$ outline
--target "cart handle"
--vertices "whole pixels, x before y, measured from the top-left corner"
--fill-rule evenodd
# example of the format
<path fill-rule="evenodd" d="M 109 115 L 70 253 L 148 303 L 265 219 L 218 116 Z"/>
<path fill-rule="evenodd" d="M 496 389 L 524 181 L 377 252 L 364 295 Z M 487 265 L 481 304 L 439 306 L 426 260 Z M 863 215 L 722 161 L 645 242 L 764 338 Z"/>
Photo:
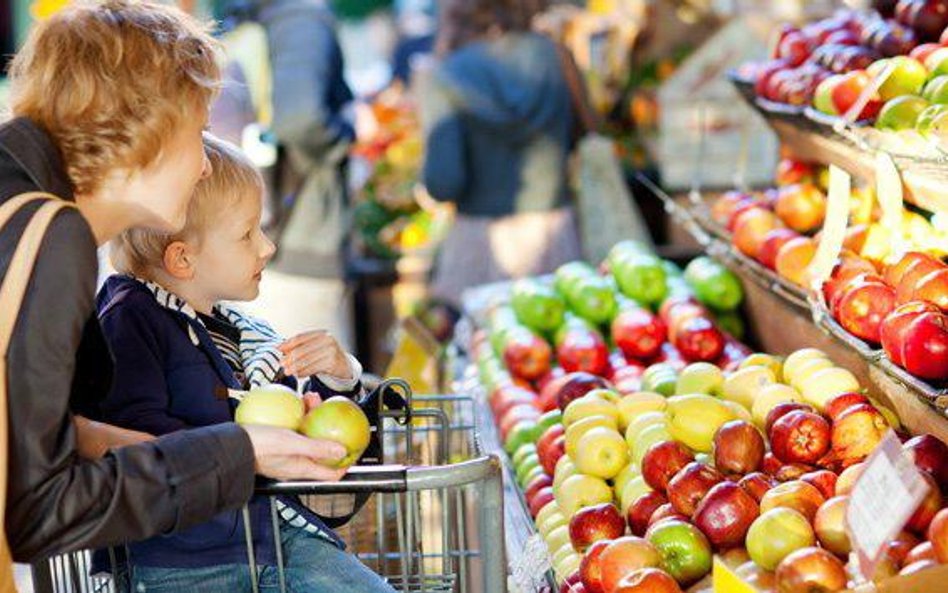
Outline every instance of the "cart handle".
<path fill-rule="evenodd" d="M 418 466 L 390 465 L 368 466 L 353 466 L 339 482 L 296 481 L 290 482 L 259 481 L 254 491 L 258 495 L 316 495 L 368 493 L 377 492 L 394 493 L 409 492 L 462 486 L 500 476 L 502 472 L 502 463 L 498 455 L 492 454 L 451 465 Z"/>

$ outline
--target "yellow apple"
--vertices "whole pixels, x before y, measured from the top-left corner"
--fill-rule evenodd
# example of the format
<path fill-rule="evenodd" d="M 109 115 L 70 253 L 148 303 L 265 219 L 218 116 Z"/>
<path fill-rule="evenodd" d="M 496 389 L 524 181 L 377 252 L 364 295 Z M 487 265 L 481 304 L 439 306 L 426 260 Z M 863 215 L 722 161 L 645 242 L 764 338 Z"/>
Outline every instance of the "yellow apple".
<path fill-rule="evenodd" d="M 718 398 L 705 395 L 684 395 L 669 398 L 666 412 L 669 420 L 669 431 L 671 436 L 696 452 L 710 452 L 712 448 L 713 437 L 722 424 L 738 418 L 734 408 Z"/>
<path fill-rule="evenodd" d="M 623 488 L 630 480 L 640 475 L 641 475 L 641 470 L 634 462 L 630 461 L 612 480 L 613 489 L 617 497 L 621 494 Z"/>
<path fill-rule="evenodd" d="M 595 389 L 586 393 L 585 396 L 596 397 L 615 404 L 622 398 L 621 394 L 611 389 L 606 389 Z"/>
<path fill-rule="evenodd" d="M 242 400 L 235 411 L 235 421 L 239 424 L 252 424 L 265 425 L 296 430 L 300 427 L 305 411 L 303 402 L 296 392 L 285 386 L 276 384 L 253 388 Z"/>
<path fill-rule="evenodd" d="M 813 348 L 804 348 L 791 353 L 785 360 L 783 364 L 782 374 L 783 382 L 789 384 L 795 375 L 798 368 L 803 364 L 809 361 L 817 359 L 828 359 L 828 356 L 820 350 Z"/>
<path fill-rule="evenodd" d="M 571 543 L 569 543 L 561 547 L 552 551 L 551 558 L 551 563 L 554 567 L 559 565 L 568 557 L 577 553 L 574 549 Z"/>
<path fill-rule="evenodd" d="M 631 450 L 632 459 L 637 465 L 641 465 L 642 459 L 649 447 L 657 443 L 673 439 L 672 438 L 670 427 L 667 423 L 662 424 L 654 424 L 643 429 L 636 438 Z"/>
<path fill-rule="evenodd" d="M 776 383 L 764 387 L 758 394 L 751 410 L 753 421 L 758 428 L 764 428 L 767 415 L 776 405 L 786 402 L 802 402 L 803 398 L 795 388 L 784 384 Z"/>
<path fill-rule="evenodd" d="M 750 366 L 731 373 L 725 380 L 721 392 L 721 399 L 735 402 L 750 410 L 757 395 L 763 387 L 776 382 L 776 376 L 769 366 Z"/>
<path fill-rule="evenodd" d="M 724 375 L 720 368 L 713 364 L 705 362 L 697 362 L 688 365 L 682 370 L 677 379 L 675 391 L 676 394 L 685 394 L 700 393 L 716 395 L 720 392 L 724 379 Z"/>
<path fill-rule="evenodd" d="M 537 526 L 538 532 L 546 539 L 552 531 L 562 526 L 568 526 L 568 521 L 565 515 L 558 511 L 547 515 L 542 522 L 538 521 Z M 548 507 L 552 505 L 547 505 Z"/>
<path fill-rule="evenodd" d="M 595 427 L 585 433 L 579 441 L 574 461 L 577 468 L 581 473 L 605 479 L 613 479 L 629 461 L 629 454 L 627 444 L 623 438 L 616 430 L 604 427 Z"/>
<path fill-rule="evenodd" d="M 553 564 L 554 572 L 560 580 L 564 580 L 577 571 L 580 567 L 583 557 L 574 551 L 573 553 L 564 557 L 559 563 Z"/>
<path fill-rule="evenodd" d="M 328 439 L 346 447 L 347 455 L 334 466 L 341 468 L 349 467 L 357 461 L 368 446 L 371 438 L 371 426 L 365 414 L 355 402 L 343 396 L 334 396 L 323 402 L 309 412 L 303 420 L 299 431 L 311 438 Z"/>
<path fill-rule="evenodd" d="M 562 420 L 563 425 L 567 428 L 572 424 L 582 418 L 594 416 L 602 416 L 613 417 L 618 425 L 619 419 L 619 412 L 615 404 L 600 397 L 596 396 L 591 396 L 587 394 L 569 403 L 563 413 Z"/>
<path fill-rule="evenodd" d="M 555 552 L 564 546 L 571 546 L 571 541 L 569 535 L 569 530 L 568 523 L 555 528 L 546 534 L 546 542 L 548 549 Z"/>
<path fill-rule="evenodd" d="M 559 491 L 560 496 L 557 500 L 565 516 L 572 517 L 580 508 L 613 501 L 613 491 L 603 478 L 580 474 L 576 474 L 566 479 L 562 484 Z"/>
<path fill-rule="evenodd" d="M 834 367 L 817 371 L 806 379 L 800 387 L 800 391 L 805 401 L 822 411 L 829 400 L 837 395 L 849 392 L 859 392 L 861 387 L 855 376 L 849 370 L 839 367 Z"/>
<path fill-rule="evenodd" d="M 749 409 L 738 403 L 733 401 L 721 400 L 733 413 L 736 419 L 752 422 L 752 415 Z"/>
<path fill-rule="evenodd" d="M 553 500 L 544 506 L 538 513 L 535 519 L 535 523 L 539 529 L 539 527 L 543 521 L 549 517 L 561 512 L 557 503 Z"/>
<path fill-rule="evenodd" d="M 633 448 L 635 441 L 644 429 L 656 424 L 667 425 L 667 418 L 664 412 L 656 411 L 642 413 L 632 421 L 625 430 L 625 435 L 626 441 L 630 448 Z"/>
<path fill-rule="evenodd" d="M 739 364 L 739 369 L 757 366 L 761 366 L 769 368 L 774 374 L 777 381 L 780 381 L 782 377 L 783 361 L 781 357 L 763 353 L 753 353 Z"/>
<path fill-rule="evenodd" d="M 620 416 L 620 427 L 627 427 L 640 415 L 647 412 L 657 411 L 660 412 L 664 410 L 666 405 L 666 398 L 662 395 L 657 393 L 641 391 L 629 394 L 621 398 L 617 404 L 617 406 Z"/>
<path fill-rule="evenodd" d="M 829 358 L 824 359 L 815 359 L 804 362 L 796 369 L 795 373 L 789 383 L 793 387 L 802 392 L 802 386 L 815 374 L 823 370 L 828 369 L 836 368 L 836 365 Z"/>
<path fill-rule="evenodd" d="M 566 429 L 565 436 L 565 452 L 571 459 L 575 459 L 578 444 L 583 435 L 594 428 L 601 427 L 617 430 L 617 424 L 615 418 L 610 416 L 591 416 L 583 418 L 572 424 Z"/>
<path fill-rule="evenodd" d="M 558 460 L 554 470 L 554 475 L 552 487 L 553 488 L 554 498 L 558 498 L 558 493 L 560 485 L 569 477 L 578 473 L 574 463 L 568 456 L 564 455 Z"/>
<path fill-rule="evenodd" d="M 619 496 L 620 508 L 624 517 L 627 513 L 629 506 L 642 495 L 652 491 L 652 489 L 645 481 L 643 476 L 637 476 L 627 482 L 623 488 Z"/>

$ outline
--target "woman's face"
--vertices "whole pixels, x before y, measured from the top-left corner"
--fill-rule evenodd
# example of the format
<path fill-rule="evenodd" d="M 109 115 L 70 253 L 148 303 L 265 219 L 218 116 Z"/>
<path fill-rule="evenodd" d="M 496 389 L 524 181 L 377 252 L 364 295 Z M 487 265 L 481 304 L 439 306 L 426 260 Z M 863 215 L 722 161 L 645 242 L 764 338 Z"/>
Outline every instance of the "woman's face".
<path fill-rule="evenodd" d="M 203 132 L 205 123 L 202 118 L 189 123 L 176 132 L 157 160 L 136 175 L 135 184 L 141 190 L 129 193 L 143 213 L 141 225 L 162 232 L 177 232 L 184 226 L 189 202 L 195 186 L 200 179 L 210 174 L 210 165 L 203 148 Z"/>

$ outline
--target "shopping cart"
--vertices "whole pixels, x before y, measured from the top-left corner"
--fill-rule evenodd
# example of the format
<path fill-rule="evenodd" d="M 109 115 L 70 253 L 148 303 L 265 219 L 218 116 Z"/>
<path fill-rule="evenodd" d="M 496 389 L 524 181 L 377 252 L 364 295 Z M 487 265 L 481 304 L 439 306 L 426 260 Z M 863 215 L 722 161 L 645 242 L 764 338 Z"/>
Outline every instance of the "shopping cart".
<path fill-rule="evenodd" d="M 413 396 L 407 384 L 398 380 L 388 380 L 374 391 L 378 396 L 378 460 L 385 465 L 354 466 L 341 482 L 272 482 L 259 484 L 256 493 L 270 497 L 271 518 L 275 525 L 280 520 L 274 496 L 295 494 L 320 514 L 355 514 L 346 526 L 336 530 L 358 557 L 400 592 L 507 593 L 507 565 L 504 541 L 503 466 L 497 454 L 483 455 L 478 435 L 476 407 L 472 398 L 460 395 L 440 396 Z M 119 593 L 111 575 L 91 575 L 91 553 L 83 551 L 58 556 L 32 566 L 35 593 Z M 246 533 L 250 574 L 259 574 L 248 526 Z M 286 591 L 281 547 L 277 538 L 277 568 L 281 593 Z M 405 405 L 390 406 L 394 393 L 399 394 Z M 116 551 L 109 551 L 115 569 Z"/>

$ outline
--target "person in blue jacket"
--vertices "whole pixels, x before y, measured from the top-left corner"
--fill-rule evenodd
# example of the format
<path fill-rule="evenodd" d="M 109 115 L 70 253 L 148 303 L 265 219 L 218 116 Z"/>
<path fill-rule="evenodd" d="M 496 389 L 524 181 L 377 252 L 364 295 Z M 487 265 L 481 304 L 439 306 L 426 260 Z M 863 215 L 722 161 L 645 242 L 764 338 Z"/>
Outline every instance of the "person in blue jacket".
<path fill-rule="evenodd" d="M 248 301 L 257 296 L 261 273 L 275 250 L 260 228 L 263 182 L 251 162 L 235 147 L 208 135 L 204 141 L 212 173 L 198 184 L 190 204 L 184 229 L 173 235 L 138 229 L 124 232 L 112 245 L 113 262 L 120 273 L 109 278 L 99 293 L 97 307 L 102 330 L 116 361 L 113 388 L 101 406 L 104 419 L 116 425 L 156 435 L 232 421 L 237 403 L 246 389 L 277 382 L 308 393 L 308 405 L 318 405 L 319 396 L 344 395 L 355 398 L 360 391 L 361 365 L 326 332 L 312 331 L 284 341 L 263 321 L 248 316 L 222 301 Z M 251 591 L 251 577 L 241 511 L 229 511 L 186 531 L 128 544 L 132 591 L 160 591 Z M 299 592 L 391 592 L 390 586 L 344 550 L 343 542 L 295 497 L 279 498 L 279 533 L 289 590 Z M 262 591 L 277 585 L 277 557 L 268 499 L 256 496 L 248 505 L 256 560 L 263 568 L 258 577 Z"/>

